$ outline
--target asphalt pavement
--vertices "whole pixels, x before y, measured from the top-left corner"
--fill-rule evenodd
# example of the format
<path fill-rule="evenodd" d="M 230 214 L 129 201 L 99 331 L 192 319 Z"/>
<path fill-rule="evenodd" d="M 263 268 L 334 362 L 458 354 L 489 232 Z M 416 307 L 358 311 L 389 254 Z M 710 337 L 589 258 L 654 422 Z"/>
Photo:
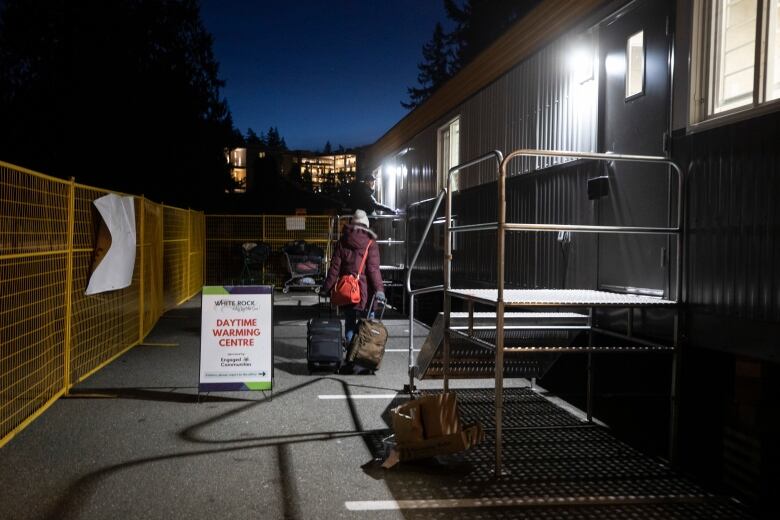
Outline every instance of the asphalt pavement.
<path fill-rule="evenodd" d="M 274 382 L 272 391 L 197 393 L 200 334 L 200 297 L 164 314 L 146 341 L 101 370 L 56 403 L 0 451 L 0 519 L 204 519 L 469 518 L 647 518 L 750 518 L 736 501 L 704 489 L 653 457 L 648 457 L 612 436 L 606 427 L 583 423 L 581 414 L 542 392 L 532 391 L 525 380 L 510 380 L 506 397 L 504 455 L 506 474 L 497 478 L 492 472 L 495 455 L 492 381 L 455 382 L 463 420 L 481 422 L 487 431 L 485 443 L 463 454 L 400 464 L 388 470 L 381 468 L 390 408 L 406 401 L 408 320 L 391 314 L 384 320 L 391 334 L 382 367 L 375 375 L 308 374 L 305 357 L 306 319 L 318 314 L 317 298 L 305 292 L 277 293 L 274 314 Z M 416 345 L 421 345 L 428 330 L 417 323 L 414 331 Z M 419 382 L 421 391 L 438 391 L 441 381 Z"/>

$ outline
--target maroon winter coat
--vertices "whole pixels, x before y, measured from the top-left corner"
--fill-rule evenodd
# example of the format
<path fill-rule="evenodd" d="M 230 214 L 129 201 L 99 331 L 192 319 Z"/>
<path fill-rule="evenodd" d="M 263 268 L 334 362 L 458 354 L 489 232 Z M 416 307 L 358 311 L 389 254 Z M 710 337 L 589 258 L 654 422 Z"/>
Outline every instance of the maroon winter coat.
<path fill-rule="evenodd" d="M 321 290 L 328 295 L 335 285 L 340 275 L 347 274 L 357 274 L 364 254 L 369 243 L 371 241 L 364 268 L 359 280 L 361 301 L 353 307 L 359 310 L 364 310 L 367 306 L 371 295 L 384 290 L 380 269 L 380 256 L 378 247 L 376 243 L 376 235 L 371 230 L 359 225 L 346 224 L 343 228 L 341 239 L 336 244 L 328 273 Z M 370 286 L 371 292 L 367 291 Z"/>

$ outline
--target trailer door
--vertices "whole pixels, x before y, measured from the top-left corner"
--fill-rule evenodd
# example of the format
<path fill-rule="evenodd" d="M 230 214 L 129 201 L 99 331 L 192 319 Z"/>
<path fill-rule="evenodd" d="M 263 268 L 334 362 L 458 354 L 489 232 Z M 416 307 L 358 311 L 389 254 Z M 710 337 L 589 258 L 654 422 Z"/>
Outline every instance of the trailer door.
<path fill-rule="evenodd" d="M 633 3 L 607 21 L 599 28 L 600 80 L 599 105 L 599 151 L 626 154 L 667 155 L 670 102 L 670 65 L 671 33 L 670 4 L 667 0 L 646 0 Z M 669 226 L 669 176 L 666 168 L 658 165 L 619 162 L 609 164 L 601 174 L 609 176 L 609 194 L 598 200 L 597 216 L 601 225 Z M 599 235 L 598 286 L 610 290 L 633 290 L 637 288 L 669 294 L 669 240 L 664 236 Z"/>

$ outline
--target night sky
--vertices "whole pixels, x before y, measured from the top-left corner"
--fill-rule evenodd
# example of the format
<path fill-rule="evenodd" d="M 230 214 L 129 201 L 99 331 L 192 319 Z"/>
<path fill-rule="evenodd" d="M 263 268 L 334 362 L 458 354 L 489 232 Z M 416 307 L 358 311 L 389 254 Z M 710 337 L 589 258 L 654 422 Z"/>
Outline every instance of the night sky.
<path fill-rule="evenodd" d="M 229 102 L 236 127 L 244 134 L 249 126 L 258 133 L 276 125 L 290 149 L 320 150 L 329 140 L 334 149 L 340 145 L 351 147 L 373 143 L 408 112 L 399 103 L 407 100 L 406 87 L 416 85 L 417 63 L 422 60 L 421 47 L 431 38 L 436 21 L 442 22 L 446 31 L 450 28 L 441 0 L 301 0 L 291 1 L 201 0 L 203 22 L 214 37 L 214 52 L 220 64 L 220 77 L 228 82 L 222 92 Z"/>

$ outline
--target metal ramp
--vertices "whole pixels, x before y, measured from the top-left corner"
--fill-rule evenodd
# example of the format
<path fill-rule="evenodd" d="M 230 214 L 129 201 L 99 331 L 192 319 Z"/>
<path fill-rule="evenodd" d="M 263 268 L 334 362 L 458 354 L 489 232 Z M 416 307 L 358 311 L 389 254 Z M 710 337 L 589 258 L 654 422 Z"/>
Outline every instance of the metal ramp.
<path fill-rule="evenodd" d="M 633 334 L 633 308 L 675 307 L 679 304 L 682 291 L 682 259 L 683 255 L 682 226 L 685 179 L 682 169 L 667 157 L 583 152 L 523 149 L 514 151 L 505 157 L 497 150 L 449 169 L 445 185 L 435 199 L 432 212 L 406 274 L 406 288 L 409 299 L 410 332 L 409 347 L 409 392 L 414 391 L 414 378 L 442 378 L 444 391 L 449 391 L 448 380 L 454 378 L 495 378 L 495 476 L 502 476 L 503 377 L 540 377 L 550 368 L 560 354 L 567 352 L 587 353 L 587 421 L 592 421 L 594 375 L 592 357 L 593 353 L 624 352 L 641 353 L 667 351 L 671 354 L 671 371 L 669 456 L 672 461 L 676 459 L 677 403 L 677 360 L 679 352 L 679 315 L 674 311 L 671 340 L 660 344 Z M 665 226 L 611 226 L 507 221 L 506 183 L 508 162 L 522 156 L 595 160 L 602 162 L 620 161 L 657 164 L 665 167 L 661 172 L 676 174 L 676 224 Z M 510 289 L 505 287 L 506 255 L 506 233 L 582 233 L 666 236 L 675 246 L 674 285 L 670 281 L 667 298 L 629 287 L 619 291 L 592 289 Z M 497 168 L 497 221 L 459 225 L 452 219 L 452 177 L 454 173 L 486 161 L 494 161 Z M 496 237 L 496 272 L 495 287 L 491 289 L 459 289 L 452 286 L 453 237 L 456 233 L 494 232 Z M 442 201 L 445 201 L 443 271 L 443 285 L 411 289 L 411 276 L 418 257 Z M 415 297 L 435 292 L 443 293 L 443 310 L 415 362 L 413 334 Z M 627 324 L 625 332 L 593 327 L 594 310 L 606 307 L 626 310 Z M 452 313 L 452 299 L 463 300 L 469 313 Z M 474 312 L 478 304 L 494 309 L 494 313 L 482 314 Z M 570 311 L 559 315 L 547 311 Z M 580 335 L 586 339 L 582 342 L 576 341 Z"/>
<path fill-rule="evenodd" d="M 577 338 L 588 329 L 588 316 L 584 314 L 563 312 L 505 312 L 504 343 L 505 349 L 503 378 L 541 378 L 550 369 L 560 355 L 556 348 L 571 348 Z M 478 312 L 470 314 L 465 312 L 452 312 L 450 316 L 450 328 L 449 365 L 446 371 L 448 377 L 454 379 L 486 379 L 495 377 L 495 365 L 496 314 L 489 312 Z M 444 313 L 439 313 L 416 359 L 413 371 L 417 379 L 443 379 L 445 371 L 444 338 L 445 320 Z"/>

